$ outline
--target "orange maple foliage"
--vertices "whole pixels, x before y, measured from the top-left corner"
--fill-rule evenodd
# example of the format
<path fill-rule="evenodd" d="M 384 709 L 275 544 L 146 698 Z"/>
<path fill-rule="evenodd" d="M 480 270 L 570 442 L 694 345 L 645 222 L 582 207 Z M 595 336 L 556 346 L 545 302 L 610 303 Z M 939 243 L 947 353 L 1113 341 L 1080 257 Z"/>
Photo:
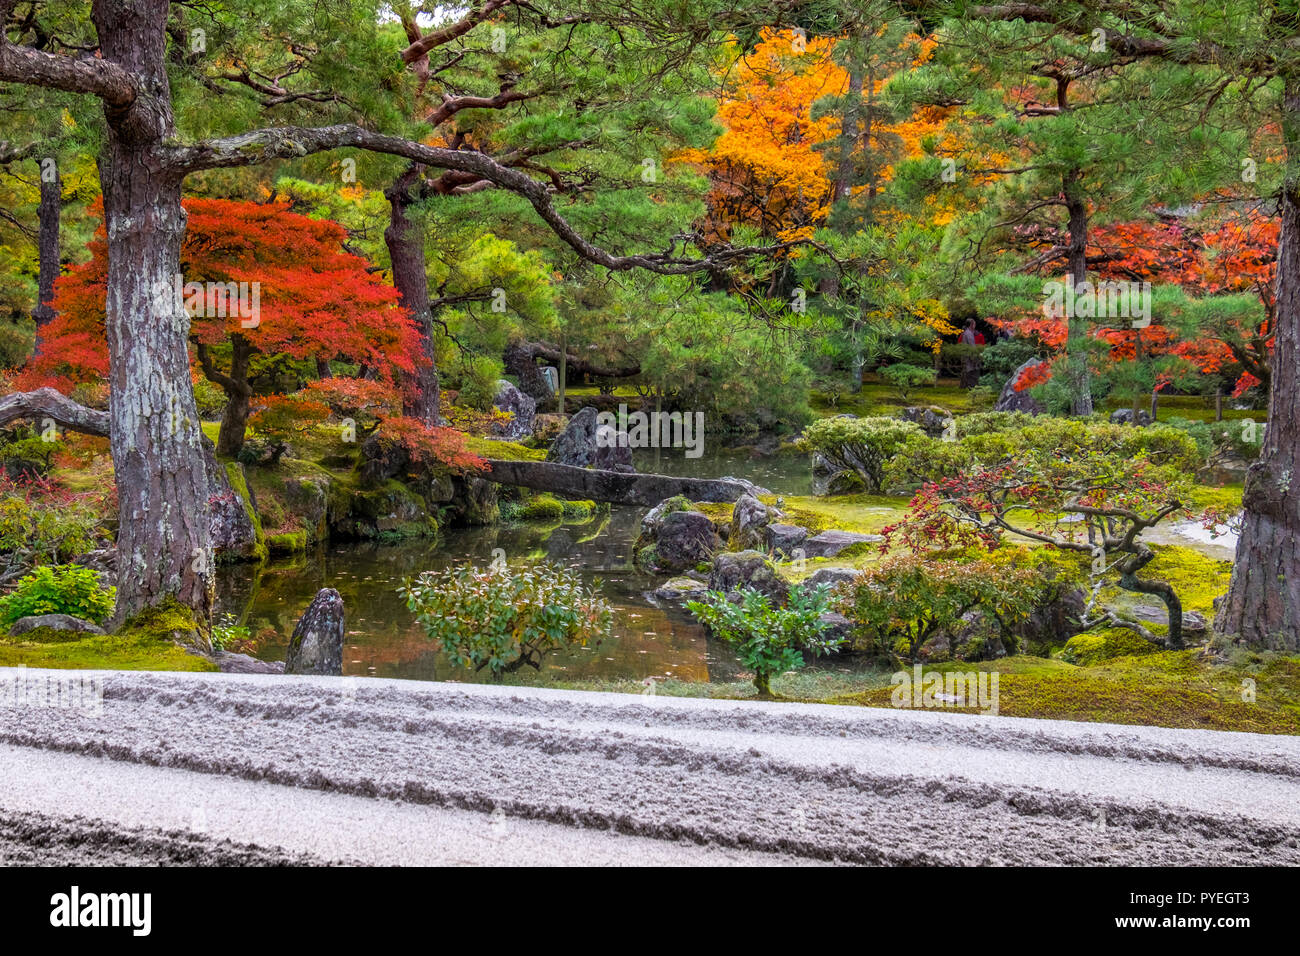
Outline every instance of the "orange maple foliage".
<path fill-rule="evenodd" d="M 719 118 L 725 130 L 710 150 L 684 150 L 674 158 L 701 166 L 712 182 L 706 231 L 714 239 L 724 239 L 736 223 L 756 226 L 764 236 L 787 242 L 808 237 L 826 221 L 833 201 L 830 164 L 817 148 L 840 134 L 840 121 L 832 114 L 813 119 L 813 106 L 820 98 L 847 93 L 849 74 L 832 59 L 836 41 L 830 38 L 804 39 L 793 31 L 766 29 L 752 53 L 741 58 L 726 74 L 727 88 L 719 103 Z M 946 110 L 925 107 L 901 123 L 876 128 L 900 138 L 905 156 L 920 156 L 922 139 L 940 129 Z M 924 41 L 917 59 L 924 60 L 933 50 L 933 41 Z M 882 183 L 892 177 L 888 166 L 879 172 Z M 872 93 L 878 94 L 888 77 L 876 81 Z"/>

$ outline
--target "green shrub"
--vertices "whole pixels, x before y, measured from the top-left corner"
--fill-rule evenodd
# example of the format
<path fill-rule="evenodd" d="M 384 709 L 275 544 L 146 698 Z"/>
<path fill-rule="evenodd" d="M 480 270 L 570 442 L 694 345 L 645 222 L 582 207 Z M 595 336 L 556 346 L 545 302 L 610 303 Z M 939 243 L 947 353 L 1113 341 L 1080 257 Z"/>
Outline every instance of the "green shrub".
<path fill-rule="evenodd" d="M 114 609 L 115 588 L 102 588 L 96 571 L 76 565 L 51 566 L 44 565 L 22 578 L 13 592 L 0 599 L 0 623 L 6 626 L 23 617 L 48 614 L 66 614 L 99 623 L 107 619 Z"/>
<path fill-rule="evenodd" d="M 912 391 L 921 385 L 933 385 L 937 376 L 935 369 L 906 363 L 895 363 L 879 369 L 879 376 L 894 387 L 902 401 L 909 402 Z"/>
<path fill-rule="evenodd" d="M 0 460 L 9 474 L 26 473 L 44 476 L 49 472 L 54 454 L 62 447 L 62 443 L 54 435 L 48 440 L 29 429 L 22 429 L 0 444 Z"/>
<path fill-rule="evenodd" d="M 1026 619 L 1041 600 L 1050 584 L 1035 570 L 987 560 L 960 560 L 924 555 L 904 555 L 867 570 L 853 580 L 839 585 L 835 592 L 839 611 L 855 624 L 865 643 L 865 649 L 885 656 L 899 654 L 915 661 L 922 646 L 930 639 L 945 633 L 952 636 L 966 625 L 962 616 L 979 608 L 1008 635 L 1018 623 Z"/>
<path fill-rule="evenodd" d="M 887 463 L 906 448 L 928 441 L 923 430 L 915 423 L 888 417 L 848 418 L 837 417 L 820 420 L 808 426 L 797 443 L 802 450 L 820 454 L 833 472 L 854 474 L 862 481 L 867 491 L 876 492 L 881 490 Z"/>
<path fill-rule="evenodd" d="M 220 419 L 224 413 L 228 403 L 228 397 L 222 388 L 201 375 L 194 382 L 194 393 L 199 414 L 202 419 L 209 421 Z"/>
<path fill-rule="evenodd" d="M 0 369 L 15 369 L 24 365 L 33 350 L 35 338 L 35 324 L 25 319 L 20 322 L 8 322 L 0 323 Z"/>
<path fill-rule="evenodd" d="M 825 635 L 827 625 L 821 619 L 829 601 L 828 588 L 824 586 L 814 589 L 797 588 L 792 591 L 786 607 L 775 607 L 767 596 L 753 589 L 742 589 L 740 604 L 732 604 L 722 592 L 709 592 L 702 601 L 689 601 L 685 604 L 692 614 L 724 641 L 735 646 L 742 663 L 754 673 L 753 683 L 761 695 L 770 695 L 770 681 L 772 676 L 804 666 L 802 651 L 807 650 L 815 654 L 827 653 L 842 642 L 838 639 L 828 639 Z"/>
<path fill-rule="evenodd" d="M 975 435 L 1009 431 L 1034 425 L 1039 420 L 1037 416 L 1025 412 L 1013 411 L 990 411 L 966 415 L 955 418 L 957 439 Z"/>
<path fill-rule="evenodd" d="M 101 518 L 95 503 L 85 496 L 59 500 L 43 497 L 12 483 L 6 483 L 0 498 L 0 550 L 10 567 L 26 567 L 64 561 L 96 547 Z"/>
<path fill-rule="evenodd" d="M 398 590 L 429 638 L 438 642 L 455 664 L 480 670 L 487 666 L 497 678 L 527 665 L 538 670 L 545 655 L 553 650 L 587 645 L 608 635 L 612 625 L 612 608 L 592 590 L 583 587 L 575 572 L 567 569 L 545 564 L 521 568 L 468 566 L 424 573 Z"/>
<path fill-rule="evenodd" d="M 1262 437 L 1265 431 L 1262 423 L 1244 422 L 1240 420 L 1216 422 L 1201 422 L 1173 416 L 1161 423 L 1184 433 L 1196 443 L 1201 457 L 1206 460 L 1216 457 L 1223 458 L 1236 458 L 1252 461 L 1258 457 L 1262 443 Z"/>
<path fill-rule="evenodd" d="M 1016 457 L 1047 456 L 1061 461 L 1099 454 L 1123 460 L 1145 459 L 1154 465 L 1183 474 L 1194 474 L 1204 462 L 1196 441 L 1187 432 L 1161 423 L 1142 428 L 1096 421 L 1027 416 L 1017 413 L 988 413 L 957 418 L 957 442 L 923 438 L 909 445 L 906 455 L 896 456 L 882 468 L 882 484 L 891 488 L 937 481 L 978 466 L 992 467 Z"/>

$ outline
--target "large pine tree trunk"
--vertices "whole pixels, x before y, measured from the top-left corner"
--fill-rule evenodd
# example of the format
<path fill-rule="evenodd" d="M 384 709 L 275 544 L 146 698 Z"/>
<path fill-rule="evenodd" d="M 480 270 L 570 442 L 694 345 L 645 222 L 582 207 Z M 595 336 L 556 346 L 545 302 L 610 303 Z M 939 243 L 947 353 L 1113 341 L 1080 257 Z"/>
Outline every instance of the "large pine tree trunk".
<path fill-rule="evenodd" d="M 39 261 L 37 302 L 32 314 L 36 327 L 35 352 L 39 354 L 42 347 L 42 334 L 44 327 L 54 316 L 54 311 L 50 304 L 53 298 L 55 281 L 60 273 L 60 233 L 62 190 L 61 178 L 56 162 L 47 165 L 43 159 L 40 164 L 40 197 L 38 211 L 38 245 Z"/>
<path fill-rule="evenodd" d="M 1072 414 L 1079 416 L 1091 415 L 1094 409 L 1092 397 L 1087 352 L 1088 320 L 1072 315 L 1068 318 L 1067 347 L 1067 371 L 1072 397 Z M 1087 208 L 1079 183 L 1079 173 L 1075 171 L 1065 177 L 1063 191 L 1068 217 L 1068 268 L 1075 290 L 1087 279 L 1086 247 L 1087 239 Z"/>
<path fill-rule="evenodd" d="M 1280 235 L 1277 257 L 1275 347 L 1273 356 L 1268 424 L 1259 461 L 1249 468 L 1245 481 L 1243 522 L 1228 594 L 1216 616 L 1216 629 L 1254 646 L 1300 650 L 1300 416 L 1296 401 L 1300 396 L 1300 177 L 1289 175 L 1283 190 Z M 1290 159 L 1294 160 L 1300 152 L 1300 79 L 1291 79 L 1286 87 L 1283 126 Z"/>
<path fill-rule="evenodd" d="M 168 0 L 97 0 L 93 12 L 104 58 L 118 62 L 141 78 L 145 87 L 124 111 L 106 107 L 109 140 L 99 163 L 110 252 L 107 276 L 106 326 L 110 360 L 110 437 L 120 509 L 117 622 L 173 596 L 205 618 L 210 614 L 212 585 L 208 516 L 209 482 L 190 374 L 187 341 L 190 322 L 174 293 L 186 216 L 181 204 L 181 174 L 167 167 L 165 140 L 175 133 L 164 56 Z"/>
<path fill-rule="evenodd" d="M 419 167 L 411 167 L 385 192 L 390 204 L 390 223 L 384 234 L 392 268 L 394 285 L 401 297 L 401 304 L 409 311 L 419 327 L 427 364 L 417 369 L 413 384 L 405 401 L 404 413 L 430 424 L 439 424 L 440 393 L 425 258 L 425 238 L 422 225 L 410 219 L 409 210 L 414 201 L 412 190 L 419 178 Z"/>

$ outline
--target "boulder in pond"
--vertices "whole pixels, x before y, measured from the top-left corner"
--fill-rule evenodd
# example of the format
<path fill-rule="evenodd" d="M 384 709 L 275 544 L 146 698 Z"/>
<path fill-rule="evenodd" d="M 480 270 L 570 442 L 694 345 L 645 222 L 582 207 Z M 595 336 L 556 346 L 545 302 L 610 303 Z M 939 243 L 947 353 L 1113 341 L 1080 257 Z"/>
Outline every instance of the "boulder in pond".
<path fill-rule="evenodd" d="M 674 510 L 657 517 L 648 527 L 643 521 L 643 531 L 634 548 L 636 563 L 642 568 L 660 573 L 678 573 L 710 561 L 713 555 L 722 549 L 723 543 L 708 516 L 693 510 Z"/>
<path fill-rule="evenodd" d="M 739 590 L 752 589 L 768 596 L 774 604 L 783 605 L 788 598 L 789 586 L 762 552 L 753 550 L 718 554 L 714 560 L 709 579 L 709 590 L 726 593 L 728 600 L 736 601 L 740 599 Z"/>
<path fill-rule="evenodd" d="M 653 597 L 664 600 L 681 601 L 700 598 L 708 592 L 707 584 L 690 577 L 682 575 L 671 579 L 653 591 Z"/>
<path fill-rule="evenodd" d="M 599 423 L 597 410 L 591 406 L 586 406 L 573 415 L 565 428 L 554 441 L 546 456 L 547 461 L 579 467 L 625 472 L 634 472 L 631 449 L 613 428 Z"/>
<path fill-rule="evenodd" d="M 345 616 L 343 600 L 337 591 L 330 587 L 319 591 L 297 624 L 290 640 L 285 665 L 285 674 L 322 675 L 341 675 Z"/>

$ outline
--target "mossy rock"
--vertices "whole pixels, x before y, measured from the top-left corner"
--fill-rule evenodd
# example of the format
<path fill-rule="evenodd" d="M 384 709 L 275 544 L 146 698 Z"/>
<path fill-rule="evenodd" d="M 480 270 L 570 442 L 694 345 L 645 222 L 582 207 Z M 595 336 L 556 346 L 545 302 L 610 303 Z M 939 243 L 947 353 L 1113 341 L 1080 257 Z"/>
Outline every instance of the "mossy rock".
<path fill-rule="evenodd" d="M 254 497 L 250 490 L 243 467 L 236 461 L 227 461 L 224 466 L 227 479 L 233 492 L 237 497 L 252 528 L 254 539 L 239 554 L 218 555 L 218 560 L 245 560 L 262 561 L 267 557 L 264 530 Z"/>
<path fill-rule="evenodd" d="M 270 554 L 291 554 L 305 551 L 308 544 L 308 532 L 304 530 L 298 530 L 271 534 L 267 536 L 266 543 Z"/>
<path fill-rule="evenodd" d="M 1103 630 L 1087 632 L 1073 636 L 1065 645 L 1060 654 L 1061 661 L 1080 666 L 1089 666 L 1118 658 L 1151 654 L 1160 651 L 1159 647 L 1127 628 L 1111 628 Z"/>
<path fill-rule="evenodd" d="M 633 554 L 634 566 L 643 572 L 652 573 L 657 566 L 658 558 L 657 545 L 650 544 L 639 548 L 634 545 Z"/>
<path fill-rule="evenodd" d="M 439 529 L 437 518 L 429 514 L 424 499 L 397 479 L 388 479 L 375 488 L 365 488 L 357 480 L 333 483 L 330 491 L 329 526 L 341 538 L 391 540 L 417 537 L 435 537 Z"/>
<path fill-rule="evenodd" d="M 595 502 L 590 500 L 562 500 L 564 519 L 583 521 L 590 519 L 600 510 L 600 506 Z"/>
<path fill-rule="evenodd" d="M 542 494 L 533 497 L 522 503 L 517 512 L 517 517 L 523 520 L 557 521 L 563 518 L 565 514 L 564 504 L 560 500 L 549 494 Z"/>

